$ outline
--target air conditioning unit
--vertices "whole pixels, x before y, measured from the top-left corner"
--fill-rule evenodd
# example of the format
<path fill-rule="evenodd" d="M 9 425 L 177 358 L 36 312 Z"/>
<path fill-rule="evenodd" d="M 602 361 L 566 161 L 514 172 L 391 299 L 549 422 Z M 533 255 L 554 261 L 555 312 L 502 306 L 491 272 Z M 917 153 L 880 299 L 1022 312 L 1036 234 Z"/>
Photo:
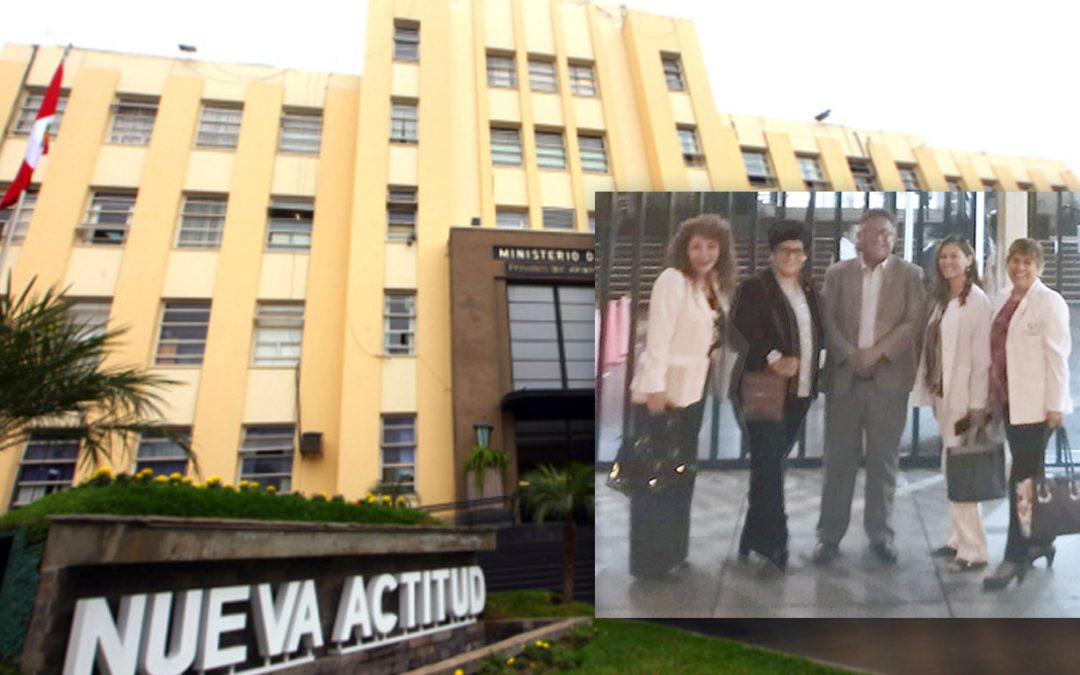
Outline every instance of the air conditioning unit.
<path fill-rule="evenodd" d="M 301 434 L 300 445 L 300 453 L 304 456 L 322 456 L 322 432 L 305 432 Z"/>

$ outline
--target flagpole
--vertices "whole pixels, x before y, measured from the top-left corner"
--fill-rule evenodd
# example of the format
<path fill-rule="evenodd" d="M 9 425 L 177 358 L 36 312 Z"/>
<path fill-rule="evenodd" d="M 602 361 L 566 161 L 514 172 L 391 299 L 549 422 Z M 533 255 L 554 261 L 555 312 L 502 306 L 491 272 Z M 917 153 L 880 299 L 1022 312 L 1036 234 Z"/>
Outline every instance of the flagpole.
<path fill-rule="evenodd" d="M 19 86 L 18 92 L 15 98 L 13 106 L 9 108 L 6 121 L 3 128 L 6 138 L 10 131 L 10 127 L 17 111 L 21 108 L 21 103 L 24 99 L 24 93 L 30 72 L 35 62 L 39 46 L 35 43 L 32 47 L 31 56 L 22 76 Z"/>
<path fill-rule="evenodd" d="M 11 217 L 5 227 L 2 245 L 0 248 L 0 274 L 3 274 L 4 269 L 10 245 L 22 211 L 26 193 L 25 189 L 19 196 L 19 199 L 13 212 Z M 9 281 L 11 276 L 5 273 L 4 278 Z M 10 292 L 11 288 L 6 288 L 6 291 Z"/>

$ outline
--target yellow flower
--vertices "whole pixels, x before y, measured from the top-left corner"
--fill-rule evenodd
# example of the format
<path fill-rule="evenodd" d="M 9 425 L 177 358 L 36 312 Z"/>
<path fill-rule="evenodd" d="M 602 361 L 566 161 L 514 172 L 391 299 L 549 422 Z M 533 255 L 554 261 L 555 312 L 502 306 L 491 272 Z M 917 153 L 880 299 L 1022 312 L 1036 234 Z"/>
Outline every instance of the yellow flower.
<path fill-rule="evenodd" d="M 376 499 L 374 495 L 369 494 L 367 497 L 366 501 L 370 504 L 376 503 Z"/>
<path fill-rule="evenodd" d="M 463 669 L 459 668 L 454 671 L 454 675 L 464 675 L 464 673 Z"/>
<path fill-rule="evenodd" d="M 100 467 L 92 473 L 91 477 L 94 478 L 105 476 L 111 476 L 113 472 L 110 467 Z"/>
<path fill-rule="evenodd" d="M 534 642 L 535 646 L 540 647 L 544 644 L 543 643 L 541 640 L 537 640 Z"/>
<path fill-rule="evenodd" d="M 328 499 L 328 495 L 325 491 L 322 491 L 318 492 L 316 496 L 317 496 L 323 499 Z"/>
<path fill-rule="evenodd" d="M 514 657 L 510 657 L 507 661 L 507 665 L 513 665 L 514 661 L 515 663 L 515 659 Z"/>
<path fill-rule="evenodd" d="M 391 503 L 391 499 L 389 495 L 383 495 L 382 498 L 382 502 L 386 504 L 387 504 Z"/>
<path fill-rule="evenodd" d="M 264 489 L 269 493 L 275 493 L 277 488 L 273 485 L 269 485 Z"/>
<path fill-rule="evenodd" d="M 249 481 L 245 480 L 241 480 L 239 484 L 240 489 L 241 488 L 246 488 L 250 485 Z"/>
<path fill-rule="evenodd" d="M 249 481 L 249 486 L 254 489 L 260 487 L 260 483 L 257 481 Z"/>
<path fill-rule="evenodd" d="M 155 477 L 154 481 L 158 483 L 164 483 L 168 482 L 168 478 L 163 475 L 159 475 Z"/>
<path fill-rule="evenodd" d="M 172 480 L 181 480 L 183 476 L 179 473 L 177 472 L 173 472 L 173 473 L 169 475 L 169 479 Z"/>
<path fill-rule="evenodd" d="M 222 483 L 222 479 L 217 476 L 212 476 L 206 481 L 206 485 L 210 486 L 213 485 L 219 485 Z"/>
<path fill-rule="evenodd" d="M 181 483 L 185 485 L 191 485 L 195 482 L 194 481 L 190 476 L 186 476 L 181 479 Z"/>
<path fill-rule="evenodd" d="M 227 490 L 234 490 L 236 489 L 232 483 L 227 483 L 222 487 Z"/>

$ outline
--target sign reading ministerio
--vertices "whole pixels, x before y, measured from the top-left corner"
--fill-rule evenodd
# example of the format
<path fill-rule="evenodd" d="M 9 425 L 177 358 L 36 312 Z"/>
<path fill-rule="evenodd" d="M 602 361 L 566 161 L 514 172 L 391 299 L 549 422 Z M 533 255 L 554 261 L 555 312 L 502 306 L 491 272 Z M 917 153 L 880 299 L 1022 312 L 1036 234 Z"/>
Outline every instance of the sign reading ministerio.
<path fill-rule="evenodd" d="M 476 565 L 348 577 L 333 607 L 320 606 L 316 579 L 293 580 L 280 584 L 233 585 L 121 596 L 115 614 L 104 596 L 77 600 L 63 670 L 64 675 L 90 675 L 95 670 L 112 675 L 147 673 L 158 675 L 227 668 L 236 673 L 266 673 L 314 661 L 323 656 L 343 655 L 475 623 L 485 606 L 486 588 L 482 569 Z M 254 661 L 262 664 L 236 671 L 237 666 Z M 329 634 L 324 634 L 324 626 L 332 626 Z"/>

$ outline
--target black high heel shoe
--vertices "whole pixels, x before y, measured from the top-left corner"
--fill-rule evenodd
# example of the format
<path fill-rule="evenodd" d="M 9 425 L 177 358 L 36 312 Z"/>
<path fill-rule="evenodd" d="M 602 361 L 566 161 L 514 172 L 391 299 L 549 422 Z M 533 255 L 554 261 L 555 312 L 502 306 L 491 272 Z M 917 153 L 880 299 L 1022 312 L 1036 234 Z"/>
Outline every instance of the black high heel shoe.
<path fill-rule="evenodd" d="M 1032 548 L 1029 552 L 1029 565 L 1034 564 L 1039 558 L 1043 557 L 1046 559 L 1047 569 L 1051 568 L 1056 554 L 1056 547 L 1052 544 L 1041 546 Z"/>
<path fill-rule="evenodd" d="M 984 578 L 983 583 L 984 591 L 995 591 L 1005 589 L 1011 582 L 1014 577 L 1017 581 L 1017 585 L 1021 585 L 1027 572 L 1031 568 L 1030 563 L 1016 563 L 1009 561 L 1002 561 L 990 576 Z"/>

